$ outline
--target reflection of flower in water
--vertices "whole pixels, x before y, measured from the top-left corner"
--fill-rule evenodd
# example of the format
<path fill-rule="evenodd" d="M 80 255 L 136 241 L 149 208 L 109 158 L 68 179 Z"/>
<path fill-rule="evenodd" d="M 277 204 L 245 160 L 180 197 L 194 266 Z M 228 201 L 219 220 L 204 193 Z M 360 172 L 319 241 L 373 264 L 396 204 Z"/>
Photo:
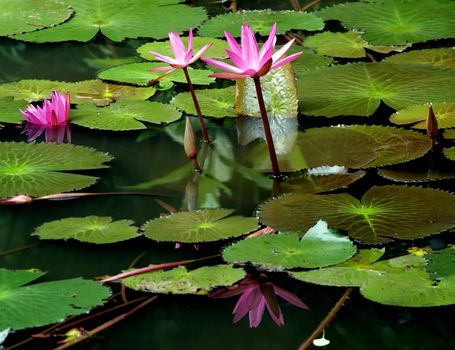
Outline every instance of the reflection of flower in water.
<path fill-rule="evenodd" d="M 27 123 L 24 128 L 23 133 L 27 135 L 27 141 L 31 142 L 35 140 L 42 135 L 43 131 L 45 134 L 45 143 L 54 142 L 59 144 L 63 143 L 66 135 L 66 142 L 71 144 L 71 134 L 70 125 L 63 124 L 63 125 L 52 127 L 53 126 L 48 127 L 46 126 L 33 124 L 31 123 Z"/>
<path fill-rule="evenodd" d="M 266 306 L 270 315 L 275 323 L 279 326 L 284 325 L 284 318 L 276 297 L 277 295 L 296 306 L 305 309 L 309 309 L 296 295 L 287 291 L 282 288 L 277 286 L 271 282 L 264 282 L 256 281 L 249 276 L 233 289 L 223 289 L 211 293 L 210 297 L 225 298 L 241 294 L 241 295 L 233 311 L 234 317 L 233 323 L 236 323 L 248 313 L 249 317 L 249 323 L 251 328 L 255 328 L 261 323 Z"/>

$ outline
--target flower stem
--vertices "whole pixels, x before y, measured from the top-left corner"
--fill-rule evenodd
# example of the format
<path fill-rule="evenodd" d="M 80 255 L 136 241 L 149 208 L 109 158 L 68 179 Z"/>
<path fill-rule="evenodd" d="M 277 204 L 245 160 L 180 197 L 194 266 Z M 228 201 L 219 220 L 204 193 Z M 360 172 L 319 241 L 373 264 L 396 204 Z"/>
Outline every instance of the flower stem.
<path fill-rule="evenodd" d="M 205 142 L 209 143 L 210 141 L 203 117 L 201 111 L 199 103 L 192 83 L 187 69 L 185 66 L 184 68 L 182 68 L 186 78 L 188 85 L 193 101 L 199 121 L 201 126 L 201 130 L 203 135 L 204 142 Z"/>
<path fill-rule="evenodd" d="M 278 163 L 274 146 L 273 139 L 271 132 L 264 100 L 260 83 L 260 78 L 258 77 L 253 78 L 255 85 L 257 96 L 261 114 L 264 130 L 269 152 L 270 159 L 272 164 L 272 170 L 275 177 L 279 178 L 281 174 Z"/>

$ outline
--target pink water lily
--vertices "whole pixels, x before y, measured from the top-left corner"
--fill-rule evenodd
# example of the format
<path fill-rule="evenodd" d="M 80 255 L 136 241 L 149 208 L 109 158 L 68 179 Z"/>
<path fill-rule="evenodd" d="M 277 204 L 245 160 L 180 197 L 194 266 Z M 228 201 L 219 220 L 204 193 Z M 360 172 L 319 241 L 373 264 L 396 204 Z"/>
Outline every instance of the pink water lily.
<path fill-rule="evenodd" d="M 303 52 L 296 53 L 286 57 L 283 57 L 293 43 L 294 38 L 274 53 L 273 52 L 276 41 L 276 23 L 272 27 L 267 40 L 259 51 L 255 36 L 250 26 L 243 23 L 241 31 L 241 41 L 240 45 L 229 32 L 225 32 L 225 36 L 228 42 L 229 48 L 226 52 L 235 66 L 210 58 L 201 58 L 204 62 L 229 72 L 231 73 L 218 73 L 211 75 L 212 77 L 228 79 L 234 79 L 251 77 L 253 78 L 262 76 L 275 69 L 298 58 Z"/>
<path fill-rule="evenodd" d="M 41 107 L 30 104 L 26 109 L 21 111 L 27 122 L 35 125 L 39 125 L 47 127 L 55 127 L 69 123 L 70 101 L 70 96 L 68 92 L 64 95 L 57 91 L 52 92 L 51 100 L 47 99 L 43 102 Z"/>

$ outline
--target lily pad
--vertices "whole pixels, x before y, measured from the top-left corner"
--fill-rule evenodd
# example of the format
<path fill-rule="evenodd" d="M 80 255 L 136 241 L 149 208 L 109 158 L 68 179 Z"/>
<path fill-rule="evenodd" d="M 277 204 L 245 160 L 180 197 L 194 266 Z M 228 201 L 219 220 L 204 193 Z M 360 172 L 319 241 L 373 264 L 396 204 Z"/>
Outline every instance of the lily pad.
<path fill-rule="evenodd" d="M 389 180 L 408 183 L 413 182 L 423 182 L 440 180 L 445 179 L 451 179 L 455 178 L 455 170 L 451 169 L 436 169 L 429 168 L 427 169 L 417 170 L 411 171 L 407 170 L 391 169 L 379 169 L 378 172 L 379 175 Z"/>
<path fill-rule="evenodd" d="M 207 21 L 200 27 L 199 32 L 200 36 L 213 37 L 224 37 L 224 30 L 235 36 L 240 37 L 240 31 L 242 23 L 248 23 L 254 31 L 263 36 L 267 36 L 273 24 L 277 23 L 277 34 L 283 34 L 292 29 L 300 29 L 310 31 L 314 31 L 321 30 L 324 26 L 322 19 L 311 13 L 291 11 L 243 11 L 239 12 L 220 15 L 213 17 Z"/>
<path fill-rule="evenodd" d="M 284 269 L 303 268 L 314 268 L 332 265 L 340 263 L 352 257 L 356 252 L 356 247 L 347 237 L 328 229 L 326 222 L 320 220 L 316 225 L 308 230 L 301 240 L 298 233 L 284 233 L 268 235 L 263 235 L 250 239 L 240 241 L 226 248 L 223 252 L 223 258 L 227 263 L 240 264 L 251 263 L 258 266 L 262 269 L 276 271 L 280 271 Z"/>
<path fill-rule="evenodd" d="M 70 4 L 75 10 L 75 15 L 71 20 L 58 26 L 36 32 L 14 36 L 16 39 L 36 42 L 85 41 L 92 40 L 99 31 L 112 41 L 121 41 L 127 38 L 149 37 L 158 38 L 165 38 L 171 30 L 180 32 L 191 27 L 196 27 L 208 17 L 202 8 L 182 5 L 180 0 L 131 0 L 127 2 L 120 0 L 64 0 L 65 4 Z"/>
<path fill-rule="evenodd" d="M 451 1 L 427 0 L 425 1 L 394 1 L 383 3 L 361 3 L 357 2 L 340 4 L 320 10 L 316 14 L 326 20 L 339 20 L 347 29 L 355 29 L 363 32 L 363 36 L 370 44 L 379 45 L 399 45 L 408 43 L 414 43 L 443 38 L 452 38 L 455 31 L 455 23 L 453 19 L 455 15 L 455 9 Z"/>
<path fill-rule="evenodd" d="M 100 79 L 143 86 L 147 86 L 153 83 L 153 81 L 163 75 L 163 72 L 150 72 L 150 69 L 165 66 L 165 63 L 156 63 L 143 62 L 139 63 L 135 63 L 122 65 L 110 68 L 99 73 L 98 76 Z M 208 75 L 213 73 L 212 71 L 203 69 L 195 69 L 189 68 L 189 74 L 193 84 L 200 85 L 208 85 L 214 82 L 215 78 L 208 77 Z M 183 83 L 187 83 L 183 70 L 179 69 L 159 81 L 170 81 Z"/>
<path fill-rule="evenodd" d="M 206 293 L 218 287 L 225 286 L 230 286 L 247 276 L 245 270 L 238 268 L 234 268 L 230 265 L 216 265 L 203 267 L 193 270 L 188 270 L 183 266 L 178 267 L 167 271 L 160 270 L 155 272 L 147 273 L 127 278 L 123 280 L 124 286 L 137 290 L 165 294 L 197 294 Z"/>
<path fill-rule="evenodd" d="M 111 217 L 88 216 L 86 217 L 71 217 L 45 223 L 36 228 L 33 234 L 44 240 L 50 240 L 65 239 L 63 240 L 73 239 L 84 242 L 99 244 L 114 243 L 134 238 L 138 236 L 138 228 L 134 226 L 132 220 L 121 220 L 113 222 Z"/>
<path fill-rule="evenodd" d="M 252 217 L 232 216 L 233 210 L 219 208 L 221 209 L 208 209 L 195 211 L 181 212 L 174 213 L 168 216 L 154 219 L 146 223 L 142 228 L 146 237 L 157 241 L 191 243 L 216 241 L 233 237 L 241 236 L 254 230 L 258 227 L 257 219 Z"/>
<path fill-rule="evenodd" d="M 131 101 L 121 100 L 106 107 L 100 108 L 93 105 L 82 105 L 72 112 L 71 123 L 94 129 L 111 130 L 119 131 L 124 130 L 138 130 L 147 128 L 142 122 L 143 121 L 157 124 L 164 123 L 169 123 L 180 118 L 181 114 L 175 108 L 170 105 L 158 102 L 138 101 Z"/>
<path fill-rule="evenodd" d="M 69 87 L 69 83 L 62 82 L 58 81 L 40 80 L 20 80 L 20 81 L 2 84 L 0 84 L 0 97 L 12 96 L 15 100 L 23 100 L 30 102 L 40 101 L 50 97 L 52 93 L 52 91 L 57 90 L 64 92 L 68 91 Z"/>
<path fill-rule="evenodd" d="M 305 46 L 313 49 L 320 54 L 324 55 L 337 57 L 356 58 L 365 57 L 366 55 L 365 48 L 368 44 L 360 35 L 359 33 L 350 31 L 351 32 L 339 33 L 325 32 L 311 36 L 305 39 Z"/>
<path fill-rule="evenodd" d="M 448 277 L 455 274 L 455 250 L 454 245 L 450 247 L 442 250 L 433 251 L 429 254 L 425 256 L 428 262 L 427 270 L 431 275 L 433 279 L 439 279 Z"/>
<path fill-rule="evenodd" d="M 74 11 L 72 7 L 60 1 L 52 0 L 24 0 L 18 1 L 4 0 L 0 0 L 0 36 L 10 35 L 34 31 L 54 26 L 63 22 L 70 18 Z"/>
<path fill-rule="evenodd" d="M 374 186 L 364 194 L 360 201 L 348 194 L 328 194 L 324 195 L 304 194 L 288 194 L 263 204 L 260 210 L 260 221 L 265 224 L 281 231 L 294 231 L 303 234 L 320 219 L 326 220 L 330 227 L 346 231 L 351 238 L 369 244 L 375 244 L 387 242 L 395 239 L 406 240 L 411 240 L 436 234 L 455 227 L 455 196 L 446 192 L 427 188 L 400 186 Z"/>
<path fill-rule="evenodd" d="M 32 196 L 41 196 L 49 194 L 78 190 L 96 183 L 97 178 L 85 175 L 66 173 L 61 171 L 73 171 L 104 168 L 108 166 L 102 163 L 110 161 L 113 157 L 90 148 L 65 144 L 32 144 L 9 142 L 0 142 L 0 197 L 6 197 L 21 194 L 26 194 Z"/>
<path fill-rule="evenodd" d="M 455 161 L 455 147 L 451 147 L 449 148 L 445 148 L 444 151 L 444 155 L 450 160 L 451 160 Z"/>
<path fill-rule="evenodd" d="M 445 130 L 443 134 L 444 138 L 444 139 L 449 140 L 455 140 L 455 129 L 447 129 L 449 130 Z"/>
<path fill-rule="evenodd" d="M 218 118 L 229 117 L 235 117 L 238 115 L 234 110 L 235 90 L 236 91 L 235 87 L 229 87 L 222 89 L 211 89 L 197 90 L 197 96 L 203 115 L 206 116 Z M 175 95 L 171 101 L 174 106 L 188 114 L 196 115 L 196 111 L 194 105 L 191 95 L 188 91 L 187 93 L 182 93 Z"/>
<path fill-rule="evenodd" d="M 11 97 L 4 97 L 0 99 L 0 122 L 7 123 L 20 123 L 25 120 L 23 116 L 20 112 L 21 109 L 25 109 L 28 105 L 24 102 L 20 101 L 16 101 Z"/>
<path fill-rule="evenodd" d="M 455 69 L 455 48 L 435 48 L 431 49 L 416 50 L 395 55 L 385 58 L 384 62 L 396 64 L 421 64 L 430 65 L 434 67 L 439 67 L 444 68 Z"/>
<path fill-rule="evenodd" d="M 306 74 L 306 71 L 318 68 L 324 68 L 328 66 L 333 62 L 333 58 L 324 56 L 317 53 L 312 50 L 303 47 L 298 45 L 293 45 L 288 52 L 290 54 L 298 52 L 303 52 L 300 57 L 296 60 L 292 62 L 292 66 L 296 76 L 297 80 L 305 74 Z"/>
<path fill-rule="evenodd" d="M 414 124 L 410 126 L 417 129 L 426 129 L 426 121 L 429 111 L 429 104 L 411 106 L 403 109 L 391 115 L 390 120 L 392 123 L 400 125 Z M 438 128 L 442 129 L 446 128 L 455 127 L 455 102 L 449 102 L 445 103 L 436 103 L 432 105 L 433 110 L 438 123 Z"/>
<path fill-rule="evenodd" d="M 91 309 L 104 303 L 105 299 L 110 296 L 110 290 L 94 281 L 78 278 L 41 283 L 25 286 L 43 275 L 41 272 L 26 270 L 15 270 L 0 269 L 0 311 L 0 329 L 10 328 L 17 330 L 32 327 L 37 327 L 61 321 L 65 317 L 87 313 Z"/>
<path fill-rule="evenodd" d="M 427 103 L 445 102 L 452 100 L 452 93 L 455 89 L 455 72 L 423 65 L 402 65 L 386 63 L 355 63 L 308 71 L 297 82 L 298 87 L 300 112 L 304 114 L 325 116 L 330 117 L 342 115 L 368 116 L 374 113 L 382 101 L 396 110 L 412 105 Z"/>

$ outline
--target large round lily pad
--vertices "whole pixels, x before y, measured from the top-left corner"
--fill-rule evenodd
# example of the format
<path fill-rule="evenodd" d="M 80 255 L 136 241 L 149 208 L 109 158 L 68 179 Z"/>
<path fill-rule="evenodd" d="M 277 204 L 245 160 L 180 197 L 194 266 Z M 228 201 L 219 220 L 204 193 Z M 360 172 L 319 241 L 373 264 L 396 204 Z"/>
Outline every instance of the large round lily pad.
<path fill-rule="evenodd" d="M 11 97 L 4 97 L 0 99 L 0 122 L 7 123 L 20 123 L 24 120 L 24 116 L 19 111 L 25 109 L 28 105 L 22 101 L 16 101 Z"/>

